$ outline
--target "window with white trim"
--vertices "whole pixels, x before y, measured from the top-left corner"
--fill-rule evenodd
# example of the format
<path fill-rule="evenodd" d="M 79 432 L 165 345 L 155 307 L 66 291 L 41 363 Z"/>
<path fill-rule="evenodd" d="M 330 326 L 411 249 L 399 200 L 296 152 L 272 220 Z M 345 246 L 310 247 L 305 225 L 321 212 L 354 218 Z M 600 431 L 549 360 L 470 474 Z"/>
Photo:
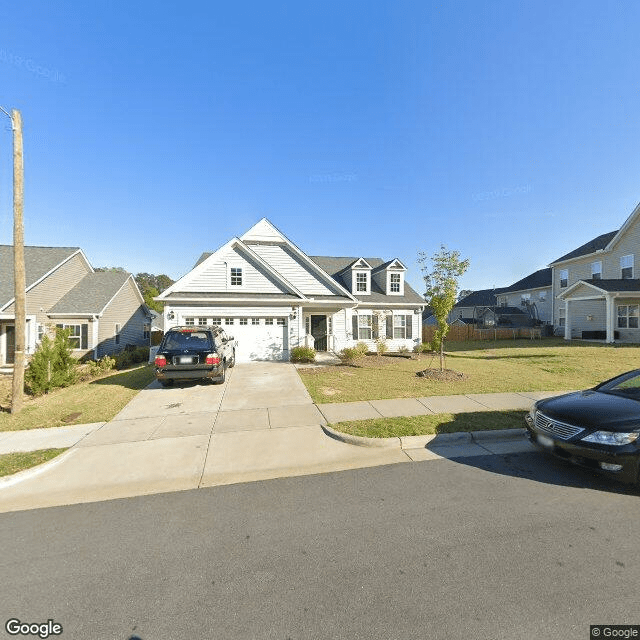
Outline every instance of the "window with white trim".
<path fill-rule="evenodd" d="M 401 274 L 397 273 L 390 273 L 390 293 L 400 293 L 401 287 Z"/>
<path fill-rule="evenodd" d="M 327 329 L 328 335 L 333 335 L 333 317 L 331 316 L 327 316 Z"/>
<path fill-rule="evenodd" d="M 207 324 L 207 318 L 199 317 L 198 320 L 198 325 L 201 326 L 206 326 Z"/>
<path fill-rule="evenodd" d="M 265 318 L 265 325 L 273 325 L 274 323 L 274 319 L 272 318 Z"/>
<path fill-rule="evenodd" d="M 538 295 L 539 300 L 540 302 L 544 302 L 546 301 L 547 293 L 544 291 L 540 291 Z"/>
<path fill-rule="evenodd" d="M 521 294 L 521 305 L 525 305 L 530 302 L 531 296 L 531 294 L 527 294 Z"/>
<path fill-rule="evenodd" d="M 69 344 L 71 348 L 75 350 L 86 349 L 88 348 L 88 324 L 57 324 L 56 327 L 67 330 L 69 330 Z"/>
<path fill-rule="evenodd" d="M 560 288 L 566 288 L 568 285 L 568 270 L 566 269 L 562 269 L 564 270 L 560 270 Z"/>
<path fill-rule="evenodd" d="M 602 261 L 597 261 L 592 263 L 591 264 L 591 280 L 598 280 L 602 279 Z"/>
<path fill-rule="evenodd" d="M 230 267 L 230 285 L 234 287 L 238 287 L 242 286 L 243 281 L 242 272 L 242 268 L 238 267 Z"/>
<path fill-rule="evenodd" d="M 260 319 L 258 318 L 251 318 L 251 325 L 259 325 L 260 323 Z"/>
<path fill-rule="evenodd" d="M 366 293 L 368 289 L 368 272 L 356 272 L 356 292 Z"/>
<path fill-rule="evenodd" d="M 639 305 L 635 304 L 630 305 L 617 305 L 617 328 L 639 328 Z"/>
<path fill-rule="evenodd" d="M 558 308 L 558 325 L 562 327 L 564 327 L 566 323 L 566 309 L 563 305 Z"/>
<path fill-rule="evenodd" d="M 150 338 L 151 325 L 148 323 L 144 323 L 143 326 L 143 339 L 147 340 L 148 339 Z"/>
<path fill-rule="evenodd" d="M 633 279 L 634 259 L 634 254 L 629 255 L 623 256 L 620 259 L 621 279 Z"/>
<path fill-rule="evenodd" d="M 185 325 L 188 326 L 194 326 L 195 324 L 195 318 L 193 317 L 186 317 L 185 320 Z"/>
<path fill-rule="evenodd" d="M 248 318 L 240 318 L 239 320 L 239 324 L 243 326 L 248 325 Z"/>
<path fill-rule="evenodd" d="M 39 343 L 41 342 L 44 335 L 45 335 L 46 329 L 45 325 L 43 324 L 38 323 L 37 326 L 37 342 Z"/>
<path fill-rule="evenodd" d="M 234 325 L 234 318 L 225 318 L 225 325 Z"/>
<path fill-rule="evenodd" d="M 276 319 L 277 325 L 282 326 L 286 325 L 285 324 L 285 318 L 284 318 L 281 317 Z"/>
<path fill-rule="evenodd" d="M 406 338 L 406 315 L 393 315 L 393 335 L 394 339 L 402 339 Z"/>
<path fill-rule="evenodd" d="M 222 324 L 222 318 L 220 317 L 215 317 L 213 318 L 212 319 L 212 324 L 218 326 Z"/>
<path fill-rule="evenodd" d="M 372 340 L 372 315 L 358 315 L 358 339 L 365 340 Z"/>
<path fill-rule="evenodd" d="M 120 344 L 120 342 L 121 324 L 117 323 L 115 325 L 114 332 L 115 340 L 115 344 Z"/>

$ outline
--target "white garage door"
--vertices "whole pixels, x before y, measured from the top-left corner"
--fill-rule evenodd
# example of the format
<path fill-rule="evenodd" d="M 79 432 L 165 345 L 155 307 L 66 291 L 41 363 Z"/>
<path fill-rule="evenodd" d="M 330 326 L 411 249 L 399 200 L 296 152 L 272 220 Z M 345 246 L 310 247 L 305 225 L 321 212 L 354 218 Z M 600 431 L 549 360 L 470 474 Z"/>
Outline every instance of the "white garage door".
<path fill-rule="evenodd" d="M 256 360 L 279 360 L 288 359 L 287 320 L 283 318 L 239 318 L 235 317 L 233 326 L 223 326 L 226 332 L 234 337 L 237 343 L 236 352 L 236 361 L 241 362 L 248 362 Z"/>

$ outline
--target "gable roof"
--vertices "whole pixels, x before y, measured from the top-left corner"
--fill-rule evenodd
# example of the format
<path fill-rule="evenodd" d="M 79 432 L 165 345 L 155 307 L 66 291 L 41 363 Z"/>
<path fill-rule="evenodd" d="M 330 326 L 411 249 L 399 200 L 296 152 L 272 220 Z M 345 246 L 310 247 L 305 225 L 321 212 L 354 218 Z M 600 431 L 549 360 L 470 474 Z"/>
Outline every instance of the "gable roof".
<path fill-rule="evenodd" d="M 490 289 L 480 290 L 471 293 L 459 301 L 454 306 L 454 308 L 461 307 L 468 307 L 485 306 L 489 307 L 498 305 L 497 304 L 496 294 L 497 295 L 505 291 L 505 288 L 494 288 Z"/>
<path fill-rule="evenodd" d="M 96 272 L 85 275 L 83 279 L 57 302 L 47 313 L 54 314 L 76 314 L 97 315 L 101 314 L 109 303 L 131 277 L 130 273 L 121 272 Z"/>
<path fill-rule="evenodd" d="M 25 246 L 24 251 L 26 286 L 27 291 L 50 273 L 77 253 L 82 253 L 79 247 L 53 247 Z M 14 250 L 13 245 L 0 245 L 0 309 L 10 303 L 14 298 Z"/>
<path fill-rule="evenodd" d="M 557 259 L 549 264 L 554 265 L 561 262 L 588 255 L 605 249 L 608 245 L 618 233 L 618 230 L 603 234 L 593 239 L 574 250 Z"/>
<path fill-rule="evenodd" d="M 371 282 L 371 294 L 361 296 L 353 295 L 361 302 L 369 301 L 374 303 L 381 302 L 385 302 L 419 304 L 425 304 L 424 298 L 419 295 L 406 281 L 404 285 L 404 295 L 400 296 L 396 295 L 391 296 L 384 293 L 372 277 Z M 318 256 L 309 256 L 311 260 L 317 264 L 337 282 L 341 286 L 346 289 L 348 288 L 346 283 L 343 278 L 343 274 L 353 263 L 362 258 L 346 257 Z M 386 262 L 379 258 L 363 258 L 372 268 L 372 273 L 380 270 L 383 266 L 391 264 L 394 260 Z"/>
<path fill-rule="evenodd" d="M 508 287 L 504 288 L 500 293 L 508 293 L 544 287 L 551 287 L 552 281 L 552 268 L 545 268 L 537 271 L 516 282 Z"/>

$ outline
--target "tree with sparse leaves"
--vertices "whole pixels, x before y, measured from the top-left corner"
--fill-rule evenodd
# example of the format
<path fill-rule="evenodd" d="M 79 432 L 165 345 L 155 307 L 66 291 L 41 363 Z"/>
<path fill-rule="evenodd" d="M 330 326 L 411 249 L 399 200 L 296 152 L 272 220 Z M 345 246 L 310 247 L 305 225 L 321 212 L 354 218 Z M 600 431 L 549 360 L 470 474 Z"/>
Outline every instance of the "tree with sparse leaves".
<path fill-rule="evenodd" d="M 461 259 L 459 251 L 449 250 L 442 244 L 440 250 L 431 257 L 422 252 L 418 253 L 418 262 L 422 264 L 423 277 L 426 284 L 425 299 L 437 321 L 438 326 L 434 335 L 434 348 L 440 352 L 440 370 L 444 370 L 444 341 L 449 329 L 448 316 L 456 302 L 458 286 L 458 280 L 467 270 L 471 261 L 467 259 Z"/>

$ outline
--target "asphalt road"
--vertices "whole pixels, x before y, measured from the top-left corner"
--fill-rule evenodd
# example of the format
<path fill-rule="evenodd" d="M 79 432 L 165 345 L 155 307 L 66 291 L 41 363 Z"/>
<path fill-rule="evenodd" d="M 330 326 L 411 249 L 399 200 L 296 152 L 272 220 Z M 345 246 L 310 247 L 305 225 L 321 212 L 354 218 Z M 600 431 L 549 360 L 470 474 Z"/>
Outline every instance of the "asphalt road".
<path fill-rule="evenodd" d="M 0 615 L 4 636 L 4 624 L 11 617 L 30 624 L 53 620 L 63 626 L 63 639 L 115 640 L 248 639 L 363 639 L 452 638 L 500 640 L 566 639 L 587 640 L 590 624 L 640 624 L 640 493 L 534 453 L 413 463 L 22 512 L 0 514 L 1 562 Z"/>

